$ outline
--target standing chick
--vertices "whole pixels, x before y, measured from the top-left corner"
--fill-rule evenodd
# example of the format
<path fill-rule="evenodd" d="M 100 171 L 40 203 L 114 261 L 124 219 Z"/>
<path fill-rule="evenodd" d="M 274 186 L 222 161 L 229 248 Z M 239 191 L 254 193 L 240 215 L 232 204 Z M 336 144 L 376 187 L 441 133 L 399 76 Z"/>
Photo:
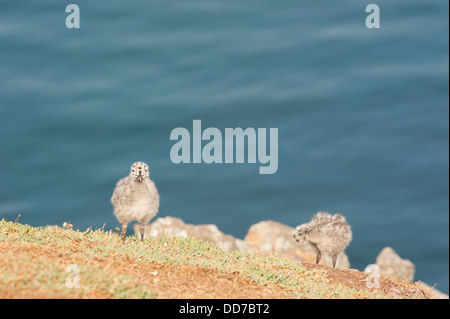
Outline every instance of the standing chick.
<path fill-rule="evenodd" d="M 122 225 L 122 238 L 124 241 L 128 223 L 134 220 L 138 221 L 141 225 L 140 226 L 141 241 L 143 241 L 145 230 L 145 225 L 157 214 L 159 207 L 159 195 L 156 187 L 154 183 L 149 177 L 149 168 L 147 164 L 143 162 L 135 162 L 131 167 L 130 175 L 119 180 L 114 190 L 111 200 L 114 210 L 114 214 L 117 219 Z"/>
<path fill-rule="evenodd" d="M 301 244 L 305 244 L 309 243 L 317 250 L 316 260 L 316 264 L 318 264 L 321 258 L 321 253 L 323 252 L 331 255 L 334 269 L 335 267 L 338 254 L 344 251 L 351 241 L 352 239 L 352 234 L 351 229 L 344 216 L 338 214 L 332 215 L 325 212 L 319 212 L 313 216 L 311 222 L 297 226 L 294 232 L 294 239 Z"/>

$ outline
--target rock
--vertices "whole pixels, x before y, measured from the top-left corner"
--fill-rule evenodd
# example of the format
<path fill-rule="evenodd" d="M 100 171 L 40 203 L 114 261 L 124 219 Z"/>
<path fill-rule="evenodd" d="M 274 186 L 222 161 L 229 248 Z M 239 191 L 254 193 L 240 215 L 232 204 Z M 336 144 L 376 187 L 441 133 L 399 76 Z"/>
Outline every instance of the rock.
<path fill-rule="evenodd" d="M 300 245 L 294 240 L 293 236 L 294 228 L 274 221 L 269 220 L 267 221 L 262 221 L 251 226 L 245 238 L 245 242 L 253 249 L 265 254 L 276 252 L 280 255 L 293 259 L 306 261 L 315 263 L 316 257 L 316 250 L 310 245 Z M 346 254 L 341 252 L 338 256 L 336 268 L 348 269 L 350 265 Z M 326 254 L 322 254 L 322 258 L 320 262 L 329 266 L 332 266 L 331 256 L 327 256 Z"/>
<path fill-rule="evenodd" d="M 412 282 L 414 278 L 415 268 L 414 264 L 410 261 L 402 258 L 390 247 L 385 247 L 376 258 L 376 264 L 379 268 L 380 274 L 388 276 L 395 278 L 406 280 Z"/>
<path fill-rule="evenodd" d="M 315 263 L 316 253 L 313 247 L 309 245 L 301 246 L 293 239 L 293 234 L 294 228 L 274 221 L 263 221 L 251 226 L 244 240 L 236 238 L 231 235 L 225 234 L 218 229 L 216 225 L 211 224 L 203 225 L 197 225 L 187 224 L 179 218 L 167 216 L 163 218 L 157 218 L 153 223 L 146 225 L 144 239 L 150 236 L 176 236 L 191 237 L 217 244 L 222 249 L 229 251 L 237 250 L 249 252 L 258 251 L 264 254 L 268 254 L 275 252 L 282 256 L 292 259 L 306 261 Z M 336 268 L 340 268 L 345 269 L 349 268 L 348 258 L 344 252 L 338 256 Z M 331 257 L 323 253 L 321 263 L 331 266 L 332 264 Z M 134 230 L 137 235 L 139 234 L 139 225 L 135 224 Z"/>
<path fill-rule="evenodd" d="M 199 239 L 217 244 L 220 248 L 229 251 L 236 250 L 249 251 L 250 249 L 244 241 L 240 239 L 237 239 L 231 235 L 225 234 L 218 229 L 216 225 L 211 224 L 201 225 L 197 225 L 187 224 L 179 218 L 168 216 L 163 218 L 157 218 L 153 223 L 146 225 L 144 239 L 150 236 L 177 236 L 197 238 Z M 135 225 L 134 230 L 137 235 L 139 232 L 139 225 Z"/>

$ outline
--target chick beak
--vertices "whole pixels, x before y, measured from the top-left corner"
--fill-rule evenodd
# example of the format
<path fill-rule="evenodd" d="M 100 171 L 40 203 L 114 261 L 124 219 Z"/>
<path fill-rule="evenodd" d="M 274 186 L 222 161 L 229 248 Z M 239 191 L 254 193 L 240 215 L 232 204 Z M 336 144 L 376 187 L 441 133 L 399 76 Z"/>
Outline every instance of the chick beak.
<path fill-rule="evenodd" d="M 142 182 L 143 178 L 143 176 L 140 172 L 138 176 L 138 181 L 141 182 Z"/>

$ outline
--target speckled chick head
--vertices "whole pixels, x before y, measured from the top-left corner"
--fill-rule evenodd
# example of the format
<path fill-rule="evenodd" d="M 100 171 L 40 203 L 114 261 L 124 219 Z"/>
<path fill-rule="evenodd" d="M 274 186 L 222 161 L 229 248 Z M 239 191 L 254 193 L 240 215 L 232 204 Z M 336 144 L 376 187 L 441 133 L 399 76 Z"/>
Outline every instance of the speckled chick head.
<path fill-rule="evenodd" d="M 131 167 L 130 176 L 134 178 L 136 181 L 141 182 L 142 182 L 143 179 L 148 178 L 149 178 L 149 168 L 147 164 L 139 161 L 140 162 L 135 162 Z"/>
<path fill-rule="evenodd" d="M 294 238 L 298 243 L 303 244 L 307 244 L 308 242 L 308 237 L 311 232 L 318 226 L 316 225 L 321 225 L 327 223 L 329 223 L 332 219 L 332 215 L 326 212 L 319 212 L 313 216 L 310 222 L 297 226 L 294 231 Z"/>
<path fill-rule="evenodd" d="M 312 229 L 311 225 L 308 223 L 297 226 L 294 230 L 293 235 L 294 238 L 299 244 L 304 245 L 308 244 L 308 236 Z"/>

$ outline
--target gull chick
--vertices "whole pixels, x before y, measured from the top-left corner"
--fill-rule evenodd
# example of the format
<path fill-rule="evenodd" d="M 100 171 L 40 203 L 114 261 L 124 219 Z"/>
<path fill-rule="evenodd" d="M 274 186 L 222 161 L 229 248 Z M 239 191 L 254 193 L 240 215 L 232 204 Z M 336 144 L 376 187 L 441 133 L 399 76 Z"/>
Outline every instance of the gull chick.
<path fill-rule="evenodd" d="M 154 183 L 150 178 L 149 168 L 147 164 L 143 162 L 135 162 L 131 167 L 130 175 L 119 180 L 114 190 L 111 200 L 114 210 L 114 215 L 122 226 L 122 238 L 124 241 L 128 223 L 135 220 L 140 223 L 140 229 L 141 241 L 143 241 L 145 230 L 145 226 L 157 213 L 159 209 L 159 194 Z"/>
<path fill-rule="evenodd" d="M 316 264 L 318 264 L 321 258 L 321 253 L 326 253 L 332 256 L 333 268 L 335 268 L 338 254 L 344 251 L 351 241 L 352 239 L 352 234 L 351 229 L 344 216 L 338 214 L 332 215 L 325 212 L 319 212 L 313 216 L 310 222 L 297 226 L 294 232 L 294 239 L 301 244 L 311 244 L 315 249 L 317 253 L 316 258 Z"/>

